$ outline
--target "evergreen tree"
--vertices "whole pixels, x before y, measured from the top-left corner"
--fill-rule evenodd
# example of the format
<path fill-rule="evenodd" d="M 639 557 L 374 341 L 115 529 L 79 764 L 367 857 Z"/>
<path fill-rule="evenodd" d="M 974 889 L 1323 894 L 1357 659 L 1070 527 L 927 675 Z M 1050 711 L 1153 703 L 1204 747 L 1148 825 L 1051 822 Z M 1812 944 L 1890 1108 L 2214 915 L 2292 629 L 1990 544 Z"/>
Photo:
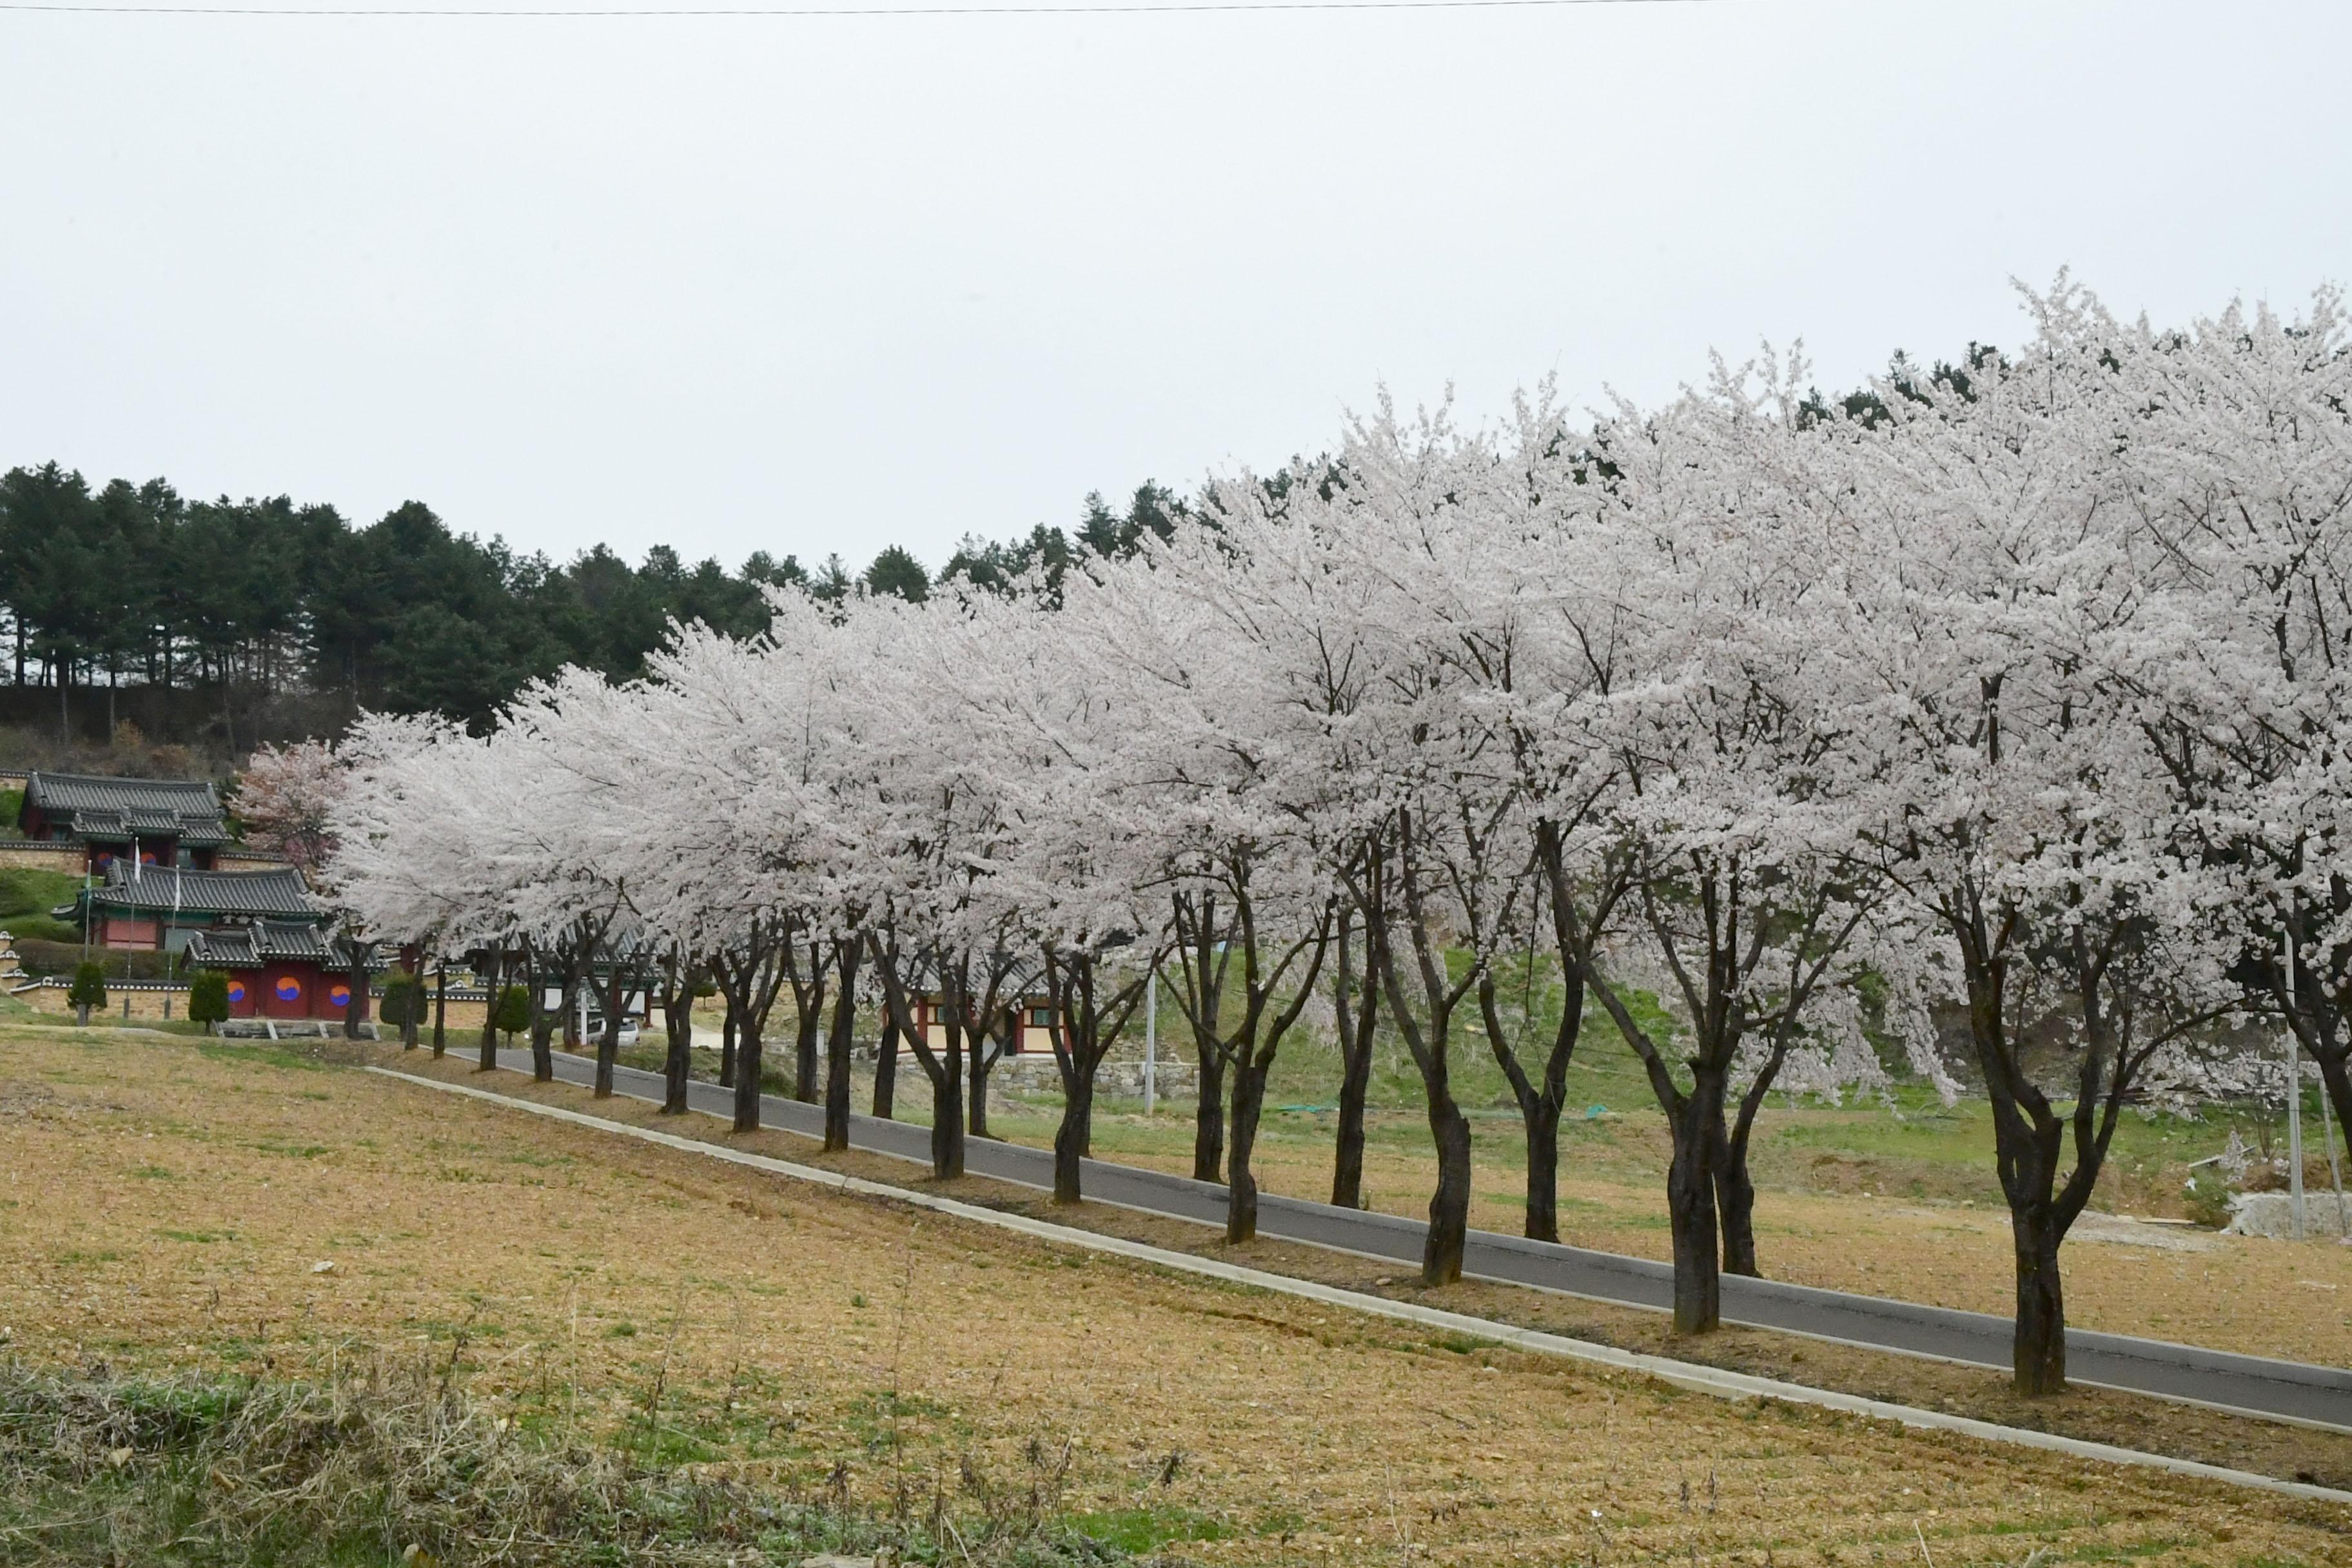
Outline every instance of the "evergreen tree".
<path fill-rule="evenodd" d="M 929 597 L 930 579 L 927 571 L 912 554 L 902 547 L 892 545 L 880 552 L 861 575 L 861 581 L 870 594 L 892 595 L 918 604 Z"/>

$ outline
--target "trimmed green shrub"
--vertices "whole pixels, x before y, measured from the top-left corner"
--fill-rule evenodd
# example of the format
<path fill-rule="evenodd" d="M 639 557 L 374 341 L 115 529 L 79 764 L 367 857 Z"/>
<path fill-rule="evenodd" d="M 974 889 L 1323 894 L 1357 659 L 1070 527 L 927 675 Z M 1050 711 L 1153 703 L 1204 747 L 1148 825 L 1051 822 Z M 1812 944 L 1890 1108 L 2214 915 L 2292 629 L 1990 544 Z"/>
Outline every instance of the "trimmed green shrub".
<path fill-rule="evenodd" d="M 510 984 L 499 994 L 492 1019 L 493 1026 L 511 1043 L 512 1037 L 530 1026 L 530 999 L 526 987 Z"/>
<path fill-rule="evenodd" d="M 387 973 L 382 983 L 382 995 L 379 1001 L 378 1018 L 384 1025 L 404 1028 L 413 1021 L 422 1024 L 425 1018 L 425 994 L 421 976 L 406 969 L 395 968 Z"/>
<path fill-rule="evenodd" d="M 225 973 L 212 970 L 199 970 L 190 977 L 186 1016 L 193 1021 L 205 1024 L 208 1029 L 229 1017 L 228 978 Z"/>
<path fill-rule="evenodd" d="M 79 1010 L 79 1021 L 86 1024 L 91 1009 L 105 1007 L 108 998 L 103 967 L 98 962 L 82 962 L 76 968 L 68 997 L 68 1003 Z"/>

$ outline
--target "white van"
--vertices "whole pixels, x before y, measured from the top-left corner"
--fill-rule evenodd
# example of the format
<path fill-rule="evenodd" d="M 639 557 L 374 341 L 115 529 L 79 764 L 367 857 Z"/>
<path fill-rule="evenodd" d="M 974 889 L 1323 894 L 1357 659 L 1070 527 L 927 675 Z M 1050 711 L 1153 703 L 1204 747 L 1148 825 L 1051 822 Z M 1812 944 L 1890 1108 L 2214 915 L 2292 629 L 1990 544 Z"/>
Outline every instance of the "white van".
<path fill-rule="evenodd" d="M 592 1048 L 601 1045 L 604 1033 L 604 1021 L 601 1014 L 592 1010 L 586 1014 L 582 1035 L 583 1046 Z M 641 1031 L 636 1017 L 625 1016 L 620 1022 L 618 1047 L 623 1049 L 634 1048 L 639 1042 Z"/>

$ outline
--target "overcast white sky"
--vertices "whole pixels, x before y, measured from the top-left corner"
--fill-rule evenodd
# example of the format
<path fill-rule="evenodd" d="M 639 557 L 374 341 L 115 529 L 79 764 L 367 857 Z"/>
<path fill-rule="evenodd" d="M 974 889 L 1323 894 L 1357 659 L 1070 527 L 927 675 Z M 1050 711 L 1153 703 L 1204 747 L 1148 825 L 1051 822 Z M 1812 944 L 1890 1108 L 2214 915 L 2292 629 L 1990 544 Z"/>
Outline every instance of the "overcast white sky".
<path fill-rule="evenodd" d="M 2116 308 L 2176 319 L 2241 295 L 2289 306 L 2352 270 L 2352 130 L 2343 97 L 2352 5 L 1704 0 L 1512 11 L 817 19 L 426 20 L 0 16 L 0 466 L 55 458 L 97 477 L 166 475 L 191 495 L 291 493 L 367 521 L 414 497 L 460 528 L 563 556 L 601 538 L 634 559 L 659 541 L 735 564 L 755 548 L 862 561 L 896 541 L 937 564 L 958 536 L 1075 521 L 1083 495 L 1318 448 L 1385 382 L 1407 404 L 1456 389 L 1473 416 L 1550 371 L 1580 404 L 1612 385 L 1649 399 L 1703 372 L 1705 352 L 1803 338 L 1826 385 L 1848 385 L 1899 345 L 1926 356 L 2020 335 L 2010 283 L 2071 265 Z"/>

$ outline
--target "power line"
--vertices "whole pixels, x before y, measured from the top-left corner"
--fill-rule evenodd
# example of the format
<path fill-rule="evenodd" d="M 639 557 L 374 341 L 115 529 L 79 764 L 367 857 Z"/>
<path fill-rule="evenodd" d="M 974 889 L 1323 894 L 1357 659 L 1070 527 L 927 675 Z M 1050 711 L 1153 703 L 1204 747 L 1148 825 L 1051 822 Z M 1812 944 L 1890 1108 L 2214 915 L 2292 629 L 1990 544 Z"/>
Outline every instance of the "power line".
<path fill-rule="evenodd" d="M 495 19 L 505 18 L 809 18 L 1087 16 L 1519 9 L 1703 4 L 1708 0 L 1150 0 L 1138 4 L 1041 4 L 1024 5 L 730 7 L 578 6 L 532 8 L 258 6 L 186 5 L 94 5 L 0 2 L 0 13 L 61 15 L 221 17 Z"/>

